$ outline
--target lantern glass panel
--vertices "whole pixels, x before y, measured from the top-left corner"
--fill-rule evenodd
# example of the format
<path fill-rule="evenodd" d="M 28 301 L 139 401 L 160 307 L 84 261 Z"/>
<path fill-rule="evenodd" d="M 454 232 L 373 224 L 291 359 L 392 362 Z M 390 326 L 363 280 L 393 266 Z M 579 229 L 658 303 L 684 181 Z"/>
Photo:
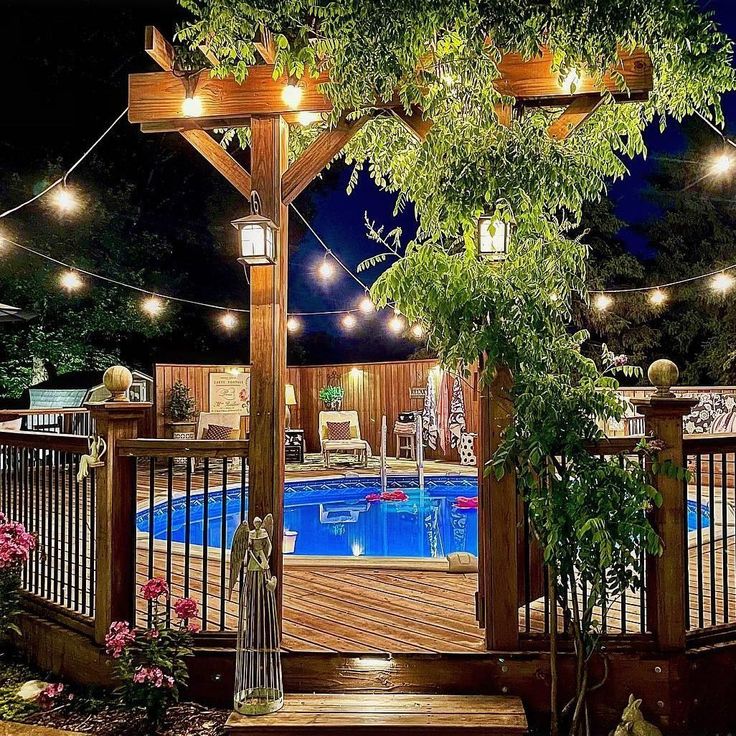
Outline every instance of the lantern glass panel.
<path fill-rule="evenodd" d="M 249 265 L 265 265 L 274 264 L 276 260 L 275 248 L 276 244 L 275 233 L 275 226 L 269 220 L 262 218 L 249 222 L 245 217 L 246 221 L 237 221 L 233 224 L 239 229 L 240 247 L 240 260 Z"/>
<path fill-rule="evenodd" d="M 494 260 L 501 260 L 505 259 L 507 252 L 509 229 L 509 224 L 500 220 L 494 220 L 488 217 L 482 217 L 479 221 L 479 254 L 484 257 L 488 257 Z"/>

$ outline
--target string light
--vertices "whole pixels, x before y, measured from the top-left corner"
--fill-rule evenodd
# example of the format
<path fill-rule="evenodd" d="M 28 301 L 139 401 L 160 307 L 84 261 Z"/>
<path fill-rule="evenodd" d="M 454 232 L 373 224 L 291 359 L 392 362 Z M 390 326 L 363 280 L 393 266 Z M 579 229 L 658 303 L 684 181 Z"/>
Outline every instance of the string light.
<path fill-rule="evenodd" d="M 599 294 L 594 301 L 594 305 L 595 309 L 602 312 L 607 310 L 611 307 L 613 303 L 613 298 L 606 294 Z"/>
<path fill-rule="evenodd" d="M 425 334 L 425 329 L 421 324 L 417 323 L 412 326 L 411 331 L 412 336 L 417 339 L 422 339 Z"/>
<path fill-rule="evenodd" d="M 301 327 L 301 322 L 296 317 L 290 316 L 287 321 L 287 328 L 289 332 L 294 333 L 300 331 Z"/>
<path fill-rule="evenodd" d="M 668 297 L 666 293 L 660 289 L 655 289 L 649 296 L 649 300 L 652 305 L 657 307 L 662 306 L 666 302 Z"/>
<path fill-rule="evenodd" d="M 729 152 L 723 152 L 717 156 L 711 161 L 710 172 L 715 176 L 723 176 L 730 172 L 734 165 L 734 158 Z"/>
<path fill-rule="evenodd" d="M 388 324 L 390 330 L 397 334 L 403 331 L 405 327 L 405 323 L 402 317 L 398 314 L 394 314 Z"/>
<path fill-rule="evenodd" d="M 62 288 L 71 293 L 71 292 L 79 290 L 83 286 L 83 282 L 78 273 L 72 270 L 68 270 L 61 273 L 59 277 L 59 282 Z"/>
<path fill-rule="evenodd" d="M 182 114 L 187 117 L 200 117 L 203 111 L 202 102 L 199 96 L 186 96 L 182 104 Z"/>
<path fill-rule="evenodd" d="M 325 257 L 320 265 L 318 269 L 318 273 L 321 278 L 326 281 L 330 280 L 334 277 L 335 273 L 335 269 L 333 263 Z"/>
<path fill-rule="evenodd" d="M 220 322 L 223 327 L 227 330 L 232 330 L 236 328 L 238 324 L 238 320 L 236 316 L 231 312 L 227 312 L 220 317 Z"/>
<path fill-rule="evenodd" d="M 734 286 L 734 277 L 727 273 L 721 272 L 713 277 L 710 284 L 710 288 L 715 292 L 719 293 L 722 295 L 729 291 Z"/>
<path fill-rule="evenodd" d="M 357 324 L 357 320 L 352 313 L 347 313 L 342 319 L 342 324 L 344 328 L 348 330 L 352 330 Z"/>
<path fill-rule="evenodd" d="M 289 108 L 294 109 L 298 107 L 302 98 L 302 88 L 297 84 L 289 82 L 282 91 L 282 100 Z"/>
<path fill-rule="evenodd" d="M 373 302 L 370 297 L 366 294 L 360 301 L 358 306 L 361 312 L 365 314 L 372 314 L 375 310 L 375 306 Z"/>
<path fill-rule="evenodd" d="M 154 318 L 160 316 L 164 310 L 164 302 L 157 296 L 152 295 L 147 297 L 142 301 L 141 306 L 142 310 L 150 317 Z"/>
<path fill-rule="evenodd" d="M 59 211 L 66 213 L 70 213 L 77 209 L 79 205 L 78 201 L 73 192 L 67 186 L 60 186 L 62 187 L 57 187 L 53 194 L 53 203 Z"/>

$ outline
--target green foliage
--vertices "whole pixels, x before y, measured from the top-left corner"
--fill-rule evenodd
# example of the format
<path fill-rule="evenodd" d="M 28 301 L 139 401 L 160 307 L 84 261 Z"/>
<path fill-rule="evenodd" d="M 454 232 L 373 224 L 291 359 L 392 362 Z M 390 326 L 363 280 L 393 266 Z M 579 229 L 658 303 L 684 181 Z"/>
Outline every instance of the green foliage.
<path fill-rule="evenodd" d="M 191 389 L 182 382 L 181 379 L 177 379 L 171 389 L 167 406 L 169 416 L 172 421 L 187 421 L 192 418 L 196 410 L 196 403 L 194 399 L 191 395 Z"/>
<path fill-rule="evenodd" d="M 16 621 L 21 612 L 20 593 L 21 578 L 19 570 L 14 568 L 0 570 L 0 641 L 4 640 L 11 633 L 22 635 Z"/>
<path fill-rule="evenodd" d="M 25 716 L 37 711 L 35 702 L 23 700 L 18 697 L 18 690 L 23 683 L 32 679 L 36 679 L 37 674 L 24 664 L 6 659 L 4 657 L 0 659 L 0 722 L 21 720 Z"/>

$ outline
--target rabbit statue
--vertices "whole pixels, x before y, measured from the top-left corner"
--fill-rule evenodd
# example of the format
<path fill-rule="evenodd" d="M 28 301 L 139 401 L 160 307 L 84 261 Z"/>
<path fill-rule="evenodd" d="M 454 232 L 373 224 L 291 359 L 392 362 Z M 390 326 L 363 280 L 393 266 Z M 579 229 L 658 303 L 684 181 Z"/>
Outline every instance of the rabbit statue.
<path fill-rule="evenodd" d="M 628 703 L 623 712 L 620 725 L 614 733 L 614 736 L 627 733 L 633 736 L 663 736 L 659 728 L 645 720 L 640 708 L 643 699 L 634 699 L 634 695 L 631 693 Z M 623 727 L 629 729 L 622 731 L 618 731 Z"/>

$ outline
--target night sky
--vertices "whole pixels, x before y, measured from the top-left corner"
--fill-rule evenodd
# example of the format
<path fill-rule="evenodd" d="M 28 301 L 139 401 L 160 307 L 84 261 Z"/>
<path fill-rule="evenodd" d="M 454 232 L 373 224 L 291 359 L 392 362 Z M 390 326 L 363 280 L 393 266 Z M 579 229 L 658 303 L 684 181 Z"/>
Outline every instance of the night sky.
<path fill-rule="evenodd" d="M 50 157 L 68 166 L 126 106 L 126 77 L 130 72 L 156 69 L 143 50 L 143 26 L 154 23 L 170 38 L 177 18 L 183 17 L 173 0 L 120 1 L 80 0 L 51 1 L 29 0 L 5 0 L 3 17 L 6 66 L 3 113 L 0 123 L 0 165 L 17 173 L 31 191 L 38 183 L 38 166 Z M 207 218 L 216 200 L 218 216 L 244 214 L 243 202 L 178 135 L 146 136 L 124 121 L 100 147 L 99 158 L 109 161 L 109 176 L 130 180 L 135 187 L 156 189 L 151 208 L 162 191 L 175 198 L 183 217 Z M 344 193 L 349 171 L 337 164 L 295 202 L 326 242 L 352 269 L 364 258 L 378 252 L 378 246 L 365 237 L 364 214 L 389 230 L 398 224 L 411 234 L 413 228 L 411 212 L 393 219 L 393 197 L 379 192 L 365 175 L 352 196 Z M 312 236 L 292 218 L 289 311 L 332 310 L 354 306 L 362 292 L 345 273 L 325 287 L 313 276 L 323 252 Z M 676 156 L 685 144 L 678 125 L 672 122 L 663 135 L 655 124 L 646 134 L 650 159 L 630 162 L 631 177 L 610 187 L 610 195 L 622 220 L 633 224 L 652 214 L 642 192 L 656 156 Z M 361 342 L 371 341 L 374 347 L 362 358 L 389 359 L 409 354 L 417 345 L 391 337 L 371 324 L 350 340 L 339 338 L 336 317 L 310 318 L 306 323 L 308 332 L 324 331 L 345 350 L 357 350 Z M 188 292 L 179 294 L 237 305 L 232 294 L 219 295 L 217 285 L 196 282 L 196 253 L 189 255 L 187 268 L 194 270 Z M 713 11 L 729 36 L 736 37 L 736 8 L 733 0 L 703 0 L 703 6 Z M 724 98 L 728 134 L 736 135 L 736 93 Z M 104 181 L 89 181 L 82 166 L 75 180 L 98 196 L 104 196 Z M 39 216 L 39 209 L 28 208 L 9 223 L 14 233 L 22 235 L 24 220 Z M 646 256 L 646 250 L 633 232 L 622 233 L 631 251 Z M 227 222 L 209 223 L 215 239 L 233 237 Z M 0 191 L 1 209 L 17 204 Z M 372 281 L 378 271 L 371 270 L 359 277 Z M 233 254 L 232 264 L 222 264 L 236 273 L 239 268 Z M 247 303 L 247 292 L 243 290 L 241 305 Z"/>

